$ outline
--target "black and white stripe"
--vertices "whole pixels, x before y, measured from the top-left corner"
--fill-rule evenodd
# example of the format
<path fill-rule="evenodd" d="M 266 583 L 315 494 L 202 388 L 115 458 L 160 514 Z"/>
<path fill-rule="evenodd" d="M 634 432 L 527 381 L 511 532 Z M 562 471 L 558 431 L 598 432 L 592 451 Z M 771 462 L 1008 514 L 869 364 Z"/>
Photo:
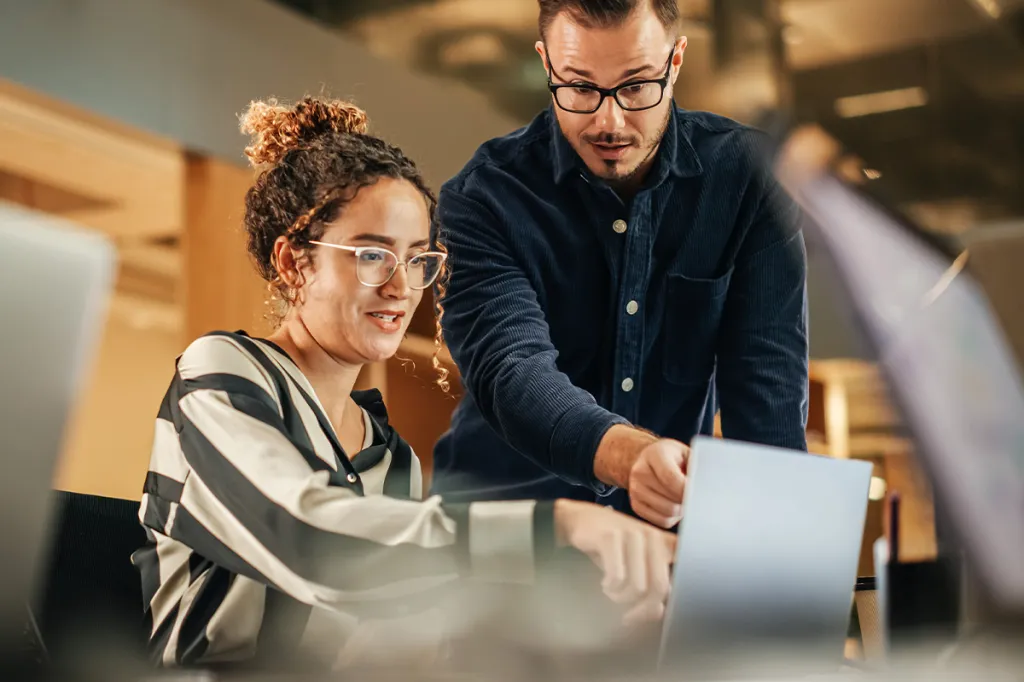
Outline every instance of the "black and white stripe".
<path fill-rule="evenodd" d="M 530 501 L 445 505 L 439 497 L 420 500 L 422 481 L 418 458 L 389 424 L 379 391 L 353 392 L 364 414 L 367 437 L 360 452 L 347 457 L 309 382 L 286 354 L 273 344 L 238 333 L 217 332 L 195 340 L 177 360 L 176 371 L 159 411 L 140 515 L 150 541 L 132 557 L 142 576 L 154 660 L 163 665 L 203 664 L 291 654 L 302 646 L 302 632 L 314 608 L 343 614 L 413 602 L 463 575 L 508 581 L 531 580 L 536 550 L 548 551 L 551 541 L 551 505 Z"/>

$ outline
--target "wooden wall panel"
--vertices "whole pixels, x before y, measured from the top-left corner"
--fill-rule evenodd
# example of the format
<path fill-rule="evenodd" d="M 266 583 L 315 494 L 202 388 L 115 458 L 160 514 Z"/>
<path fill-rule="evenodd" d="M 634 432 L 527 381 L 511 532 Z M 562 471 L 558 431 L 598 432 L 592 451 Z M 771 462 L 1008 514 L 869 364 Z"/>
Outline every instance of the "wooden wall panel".
<path fill-rule="evenodd" d="M 423 466 L 425 490 L 429 488 L 433 461 L 433 448 L 437 440 L 449 427 L 451 416 L 461 396 L 457 369 L 446 349 L 441 356 L 442 363 L 450 372 L 451 393 L 445 394 L 435 383 L 437 376 L 432 366 L 433 341 L 410 333 L 397 356 L 387 362 L 387 403 L 390 421 L 415 451 Z"/>
<path fill-rule="evenodd" d="M 52 197 L 36 197 L 48 204 L 49 212 L 120 238 L 134 239 L 178 234 L 182 224 L 181 191 L 184 178 L 181 149 L 172 142 L 115 124 L 0 79 L 0 170 L 30 180 Z M 88 201 L 65 201 L 70 197 L 82 197 Z"/>
<path fill-rule="evenodd" d="M 243 225 L 245 194 L 253 179 L 252 171 L 214 159 L 191 154 L 186 158 L 185 229 L 182 242 L 184 265 L 185 336 L 188 340 L 215 329 L 244 329 L 254 335 L 267 333 L 269 326 L 265 319 L 266 285 L 256 272 L 248 256 Z"/>
<path fill-rule="evenodd" d="M 150 457 L 155 419 L 164 393 L 173 375 L 175 357 L 181 350 L 180 334 L 158 327 L 143 328 L 131 324 L 122 316 L 111 315 L 108 319 L 95 363 L 73 411 L 55 478 L 55 487 L 65 490 L 126 499 L 139 499 Z"/>

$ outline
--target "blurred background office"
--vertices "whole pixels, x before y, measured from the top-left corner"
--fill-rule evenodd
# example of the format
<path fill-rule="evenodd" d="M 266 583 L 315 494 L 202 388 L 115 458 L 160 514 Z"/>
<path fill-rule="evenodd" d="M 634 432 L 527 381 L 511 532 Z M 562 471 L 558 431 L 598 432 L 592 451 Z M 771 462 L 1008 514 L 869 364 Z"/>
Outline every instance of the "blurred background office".
<path fill-rule="evenodd" d="M 245 166 L 236 117 L 251 99 L 277 96 L 290 101 L 313 91 L 351 99 L 369 111 L 374 132 L 399 144 L 420 163 L 435 189 L 459 169 L 481 142 L 522 125 L 549 103 L 545 73 L 535 53 L 536 0 L 0 0 L 0 199 L 59 216 L 110 236 L 118 246 L 119 273 L 100 352 L 69 431 L 55 484 L 58 489 L 138 500 L 149 454 L 153 419 L 177 355 L 191 338 L 215 327 L 263 332 L 264 287 L 249 267 L 241 231 L 242 198 L 252 176 Z M 988 289 L 1019 355 L 1024 353 L 1024 313 L 1017 313 L 1024 250 L 1024 0 L 679 0 L 689 44 L 676 92 L 677 104 L 753 122 L 764 108 L 784 111 L 796 122 L 817 122 L 847 147 L 845 172 L 940 238 L 971 246 L 970 266 Z M 809 246 L 812 363 L 809 435 L 813 450 L 833 456 L 871 459 L 876 464 L 860 574 L 872 573 L 869 545 L 883 532 L 880 502 L 888 489 L 904 493 L 903 556 L 925 558 L 936 552 L 929 491 L 875 366 L 849 323 L 828 272 L 812 242 Z M 429 467 L 432 443 L 445 428 L 456 400 L 432 386 L 431 301 L 424 300 L 398 359 L 367 369 L 361 383 L 382 388 L 396 425 Z"/>

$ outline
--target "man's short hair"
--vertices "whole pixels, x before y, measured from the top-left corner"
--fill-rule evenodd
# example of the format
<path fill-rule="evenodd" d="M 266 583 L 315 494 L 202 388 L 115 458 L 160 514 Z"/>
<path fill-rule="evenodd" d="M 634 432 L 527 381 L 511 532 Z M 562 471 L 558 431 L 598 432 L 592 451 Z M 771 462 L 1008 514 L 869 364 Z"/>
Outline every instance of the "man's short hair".
<path fill-rule="evenodd" d="M 572 19 L 584 26 L 603 27 L 616 26 L 626 21 L 634 12 L 643 7 L 651 7 L 663 25 L 671 31 L 675 28 L 679 20 L 678 0 L 538 0 L 539 10 L 538 24 L 541 38 L 545 37 L 546 31 L 557 15 L 563 12 L 568 12 Z"/>

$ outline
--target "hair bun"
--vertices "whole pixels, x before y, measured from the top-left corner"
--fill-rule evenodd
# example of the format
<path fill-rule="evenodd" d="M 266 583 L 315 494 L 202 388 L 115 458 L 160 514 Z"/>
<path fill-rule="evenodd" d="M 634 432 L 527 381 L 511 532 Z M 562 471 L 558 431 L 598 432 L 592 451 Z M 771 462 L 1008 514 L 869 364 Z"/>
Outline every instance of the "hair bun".
<path fill-rule="evenodd" d="M 291 150 L 299 148 L 324 135 L 344 133 L 353 134 L 366 134 L 368 127 L 368 119 L 366 113 L 358 107 L 342 100 L 318 98 L 307 96 L 290 108 L 279 104 L 275 98 L 265 101 L 253 101 L 241 117 L 241 131 L 251 136 L 251 144 L 245 148 L 245 153 L 251 164 L 256 167 L 276 164 Z"/>

